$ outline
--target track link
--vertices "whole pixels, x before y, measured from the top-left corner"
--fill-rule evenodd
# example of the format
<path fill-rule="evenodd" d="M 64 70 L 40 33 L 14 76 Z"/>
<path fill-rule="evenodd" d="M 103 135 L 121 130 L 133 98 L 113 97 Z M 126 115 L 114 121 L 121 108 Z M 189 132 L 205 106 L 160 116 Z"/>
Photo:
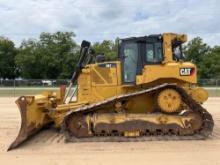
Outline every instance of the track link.
<path fill-rule="evenodd" d="M 126 94 L 110 98 L 97 103 L 89 104 L 91 105 L 86 105 L 71 111 L 67 113 L 64 119 L 62 126 L 62 130 L 66 137 L 66 142 L 112 142 L 116 141 L 118 142 L 141 141 L 164 140 L 196 140 L 205 139 L 212 134 L 214 123 L 213 119 L 210 113 L 188 95 L 184 89 L 180 87 L 175 84 L 162 84 L 162 85 L 128 94 Z M 157 133 L 159 132 L 154 132 L 150 134 L 145 134 L 141 136 L 137 137 L 125 137 L 120 135 L 108 134 L 95 134 L 95 136 L 83 138 L 78 138 L 72 135 L 68 125 L 70 120 L 76 115 L 85 115 L 92 112 L 93 113 L 107 105 L 113 104 L 119 101 L 123 101 L 131 98 L 137 96 L 157 92 L 166 88 L 170 88 L 174 89 L 180 93 L 182 100 L 188 107 L 192 111 L 197 113 L 201 116 L 202 120 L 202 127 L 197 132 L 192 135 L 186 135 L 182 136 L 175 133 L 169 134 L 163 132 Z"/>

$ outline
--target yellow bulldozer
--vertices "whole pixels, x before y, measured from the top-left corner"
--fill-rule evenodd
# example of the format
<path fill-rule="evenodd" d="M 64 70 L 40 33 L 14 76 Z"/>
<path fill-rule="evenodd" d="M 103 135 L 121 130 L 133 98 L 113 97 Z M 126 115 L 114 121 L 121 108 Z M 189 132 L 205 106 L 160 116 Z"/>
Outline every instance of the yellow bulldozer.
<path fill-rule="evenodd" d="M 82 41 L 79 60 L 72 77 L 68 89 L 63 86 L 56 92 L 48 91 L 35 96 L 22 96 L 16 100 L 21 116 L 21 127 L 18 135 L 14 142 L 9 146 L 9 150 L 15 148 L 42 129 L 52 125 L 60 129 L 64 134 L 67 141 L 75 142 L 96 141 L 140 141 L 168 139 L 174 140 L 185 139 L 204 139 L 210 136 L 214 126 L 214 122 L 210 113 L 201 106 L 208 98 L 208 92 L 197 85 L 197 68 L 193 63 L 185 61 L 184 55 L 182 51 L 182 44 L 187 41 L 187 36 L 183 34 L 165 33 L 164 34 L 127 38 L 119 40 L 118 47 L 118 57 L 116 61 L 106 61 L 104 55 L 96 55 L 88 41 Z"/>

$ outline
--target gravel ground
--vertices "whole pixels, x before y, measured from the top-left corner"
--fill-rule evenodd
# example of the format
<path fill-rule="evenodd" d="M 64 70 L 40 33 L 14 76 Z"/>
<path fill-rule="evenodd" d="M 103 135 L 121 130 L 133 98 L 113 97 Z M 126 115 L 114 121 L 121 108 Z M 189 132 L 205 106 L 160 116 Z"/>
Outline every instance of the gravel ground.
<path fill-rule="evenodd" d="M 120 143 L 116 142 L 80 143 L 65 143 L 63 135 L 55 130 L 46 130 L 41 132 L 19 148 L 11 151 L 7 152 L 7 148 L 17 135 L 20 125 L 20 115 L 14 102 L 15 98 L 10 98 L 0 97 L 0 164 L 24 164 L 49 164 L 53 165 L 64 164 L 78 165 L 85 164 L 93 165 L 112 164 L 117 165 L 126 164 L 128 165 L 133 164 L 146 164 L 179 165 L 187 164 L 200 165 L 209 164 L 216 165 L 220 164 L 220 107 L 220 98 L 210 98 L 204 105 L 213 115 L 215 122 L 215 126 L 213 134 L 208 140 L 188 141 L 158 141 L 136 142 L 126 142 Z"/>

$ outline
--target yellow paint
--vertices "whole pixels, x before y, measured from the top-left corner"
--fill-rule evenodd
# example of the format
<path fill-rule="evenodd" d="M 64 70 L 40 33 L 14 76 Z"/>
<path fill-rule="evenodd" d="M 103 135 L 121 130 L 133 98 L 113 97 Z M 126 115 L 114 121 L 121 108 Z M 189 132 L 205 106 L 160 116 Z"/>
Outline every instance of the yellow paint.
<path fill-rule="evenodd" d="M 175 90 L 173 89 L 168 89 L 170 88 L 163 90 L 159 93 L 159 94 L 157 98 L 157 101 L 158 105 L 163 112 L 168 113 L 178 112 L 180 109 L 181 104 L 182 102 L 180 94 Z"/>
<path fill-rule="evenodd" d="M 66 104 L 63 104 L 60 92 L 54 93 L 44 93 L 44 94 L 35 96 L 27 108 L 27 115 L 28 123 L 33 123 L 43 125 L 49 121 L 54 121 L 57 128 L 60 126 L 65 115 L 68 111 L 73 110 L 81 106 L 101 101 L 108 98 L 120 95 L 137 91 L 155 86 L 164 83 L 177 83 L 177 85 L 184 87 L 188 93 L 190 93 L 197 102 L 204 102 L 207 97 L 205 92 L 199 89 L 201 96 L 195 94 L 198 90 L 193 90 L 192 84 L 197 84 L 196 66 L 190 62 L 183 62 L 181 61 L 177 62 L 172 59 L 172 49 L 171 44 L 173 40 L 178 40 L 184 43 L 187 39 L 186 35 L 179 35 L 171 33 L 165 33 L 163 36 L 163 51 L 164 61 L 160 64 L 143 66 L 142 75 L 136 75 L 136 84 L 130 85 L 124 85 L 122 82 L 122 66 L 121 61 L 117 61 L 98 63 L 87 65 L 82 71 L 78 79 L 78 84 L 77 101 Z M 127 102 L 125 106 L 128 113 L 151 113 L 155 104 L 153 95 L 150 94 L 145 96 L 141 96 L 136 99 L 132 99 Z M 195 68 L 194 74 L 190 76 L 180 76 L 179 72 L 180 68 Z M 176 123 L 181 123 L 174 117 L 169 119 L 170 123 L 173 119 Z M 157 118 L 149 116 L 149 120 L 156 122 Z M 54 101 L 58 106 L 53 108 L 52 104 Z M 111 109 L 104 110 L 111 112 L 115 110 L 110 108 Z M 119 117 L 113 119 L 125 121 Z M 166 118 L 162 118 L 161 121 L 166 122 Z M 109 67 L 103 67 L 106 63 Z"/>
<path fill-rule="evenodd" d="M 136 137 L 140 136 L 140 131 L 136 130 L 138 131 L 125 131 L 124 134 L 125 137 Z"/>
<path fill-rule="evenodd" d="M 121 113 L 97 113 L 90 116 L 91 120 L 88 120 L 88 122 L 92 122 L 95 128 L 98 124 L 102 123 L 107 124 L 122 124 L 122 123 L 131 121 L 135 120 L 139 120 L 156 124 L 176 124 L 182 127 L 182 128 L 186 128 L 187 127 L 186 123 L 191 120 L 195 120 L 195 118 L 193 115 L 191 116 L 169 115 L 159 113 L 145 114 L 141 113 L 139 114 L 127 113 L 129 114 Z M 90 123 L 87 124 L 90 125 Z"/>
<path fill-rule="evenodd" d="M 172 41 L 177 40 L 177 41 L 181 41 L 183 43 L 187 41 L 187 36 L 184 34 L 180 34 L 168 33 L 164 33 L 163 36 L 163 49 L 164 59 L 163 63 L 173 62 L 172 46 Z"/>

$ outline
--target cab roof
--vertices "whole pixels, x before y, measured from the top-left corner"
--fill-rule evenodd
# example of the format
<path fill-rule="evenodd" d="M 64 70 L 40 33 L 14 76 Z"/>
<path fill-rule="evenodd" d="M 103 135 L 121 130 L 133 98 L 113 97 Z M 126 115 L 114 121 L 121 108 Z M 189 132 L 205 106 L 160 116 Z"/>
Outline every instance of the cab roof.
<path fill-rule="evenodd" d="M 145 41 L 153 42 L 154 40 L 154 42 L 158 41 L 162 39 L 162 35 L 160 34 L 152 34 L 154 35 L 145 36 L 135 37 L 131 37 L 127 38 L 119 39 L 119 41 L 124 42 L 130 42 L 128 41 L 133 42 L 147 42 Z"/>

